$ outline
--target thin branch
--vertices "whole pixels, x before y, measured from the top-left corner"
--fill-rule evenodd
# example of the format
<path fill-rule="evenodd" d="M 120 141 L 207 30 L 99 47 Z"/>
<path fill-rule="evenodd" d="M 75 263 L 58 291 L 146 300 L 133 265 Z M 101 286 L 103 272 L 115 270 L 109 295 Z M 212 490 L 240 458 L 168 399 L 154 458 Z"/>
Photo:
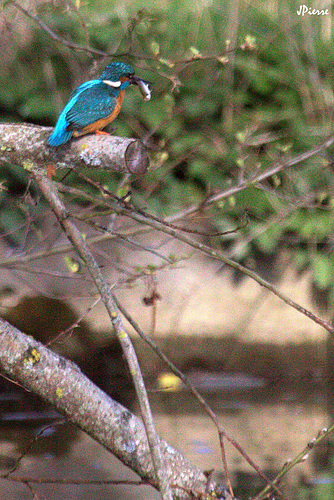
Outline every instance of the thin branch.
<path fill-rule="evenodd" d="M 203 231 L 173 224 L 166 219 L 163 220 L 164 224 L 169 227 L 176 230 L 190 234 L 193 234 L 208 237 L 226 236 L 227 235 L 233 234 L 240 230 L 245 228 L 249 223 L 248 215 L 246 211 L 243 215 L 243 219 L 241 223 L 237 226 L 231 230 L 223 231 L 210 231 L 212 232 Z M 78 174 L 80 178 L 84 179 L 87 183 L 93 186 L 97 189 L 102 193 L 118 201 L 122 201 L 118 197 L 114 195 L 111 191 L 104 187 L 97 181 L 90 178 L 84 174 L 79 172 Z M 147 217 L 160 223 L 162 222 L 162 219 L 153 215 L 154 214 L 149 214 L 138 209 L 138 213 L 141 213 Z"/>
<path fill-rule="evenodd" d="M 78 215 L 70 211 L 69 215 L 74 219 L 84 222 L 88 225 L 101 232 L 105 235 L 108 234 L 120 240 L 122 240 L 128 243 L 135 248 L 146 251 L 147 252 L 158 257 L 160 259 L 165 261 L 170 264 L 174 264 L 174 260 L 171 259 L 158 252 L 152 248 L 137 242 L 136 241 L 121 233 L 108 228 L 100 223 L 88 219 L 92 216 L 85 217 Z M 96 216 L 96 214 L 93 215 Z"/>
<path fill-rule="evenodd" d="M 80 324 L 85 318 L 101 300 L 101 297 L 98 297 L 87 309 L 75 322 L 66 329 L 59 333 L 54 337 L 52 338 L 45 344 L 47 347 L 56 344 L 54 343 L 58 343 L 65 338 L 66 338 L 71 335 L 74 329 L 78 328 Z"/>
<path fill-rule="evenodd" d="M 25 448 L 21 453 L 19 457 L 15 460 L 14 464 L 7 472 L 2 475 L 0 475 L 0 477 L 4 478 L 8 478 L 11 474 L 17 470 L 22 460 L 29 452 L 34 445 L 45 432 L 48 429 L 53 427 L 57 425 L 62 425 L 66 422 L 64 418 L 63 420 L 56 422 L 55 421 L 42 427 L 34 436 L 30 441 Z"/>
<path fill-rule="evenodd" d="M 66 46 L 71 49 L 85 52 L 105 57 L 114 55 L 113 53 L 109 53 L 100 50 L 74 43 L 63 38 L 58 35 L 47 25 L 40 19 L 15 1 L 12 1 L 11 4 L 13 5 L 40 26 L 40 28 L 44 31 L 54 40 L 61 44 Z M 121 56 L 127 54 L 118 54 Z"/>
<path fill-rule="evenodd" d="M 121 53 L 102 51 L 89 46 L 85 46 L 68 40 L 56 34 L 49 26 L 36 16 L 22 6 L 14 0 L 12 0 L 10 3 L 23 12 L 26 16 L 33 20 L 52 39 L 65 46 L 73 50 L 75 50 L 105 57 L 134 57 L 137 59 L 148 61 L 154 61 L 165 64 L 171 68 L 177 65 L 182 66 L 199 61 L 207 60 L 210 61 L 218 61 L 224 66 L 228 61 L 227 54 L 234 53 L 237 49 L 246 50 L 244 49 L 253 50 L 252 44 L 243 43 L 236 47 L 225 49 L 223 53 L 213 55 L 209 54 L 192 54 L 191 56 L 175 60 L 163 58 L 160 56 L 151 56 L 140 54 L 135 54 L 131 53 L 133 42 L 131 29 L 129 32 L 130 36 L 128 50 Z M 161 72 L 159 73 L 177 84 L 178 77 L 173 75 L 164 74 Z"/>
<path fill-rule="evenodd" d="M 164 220 L 160 220 L 156 217 L 141 210 L 122 203 L 122 205 L 107 199 L 102 199 L 101 203 L 114 210 L 117 214 L 126 216 L 140 223 L 148 226 L 156 230 L 167 234 L 180 241 L 220 262 L 239 271 L 270 291 L 281 300 L 325 329 L 330 333 L 334 335 L 334 328 L 332 324 L 318 317 L 312 312 L 291 299 L 269 282 L 262 278 L 255 272 L 232 260 L 225 256 L 221 250 L 214 249 L 200 242 L 194 240 L 172 228 L 165 224 Z M 96 201 L 94 197 L 74 188 L 59 185 L 59 190 L 73 195 L 82 196 L 91 201 Z"/>
<path fill-rule="evenodd" d="M 228 266 L 233 268 L 248 276 L 262 286 L 269 290 L 281 300 L 327 330 L 329 333 L 333 334 L 334 330 L 333 326 L 310 311 L 297 303 L 281 292 L 273 285 L 262 278 L 254 272 L 246 268 L 240 264 L 224 256 L 223 252 L 211 248 L 199 242 L 194 241 L 186 236 L 181 234 L 175 229 L 167 226 L 165 222 L 170 223 L 171 220 L 176 220 L 198 210 L 198 205 L 191 207 L 164 221 L 145 212 L 131 207 L 123 203 L 122 205 L 111 200 L 101 199 L 100 203 L 110 208 L 120 215 L 124 215 L 140 223 L 167 234 L 208 255 L 213 258 L 222 262 Z M 261 174 L 250 182 L 244 182 L 239 185 L 208 198 L 205 202 L 204 206 L 231 195 L 244 189 L 250 185 L 255 185 L 261 181 L 268 178 L 283 169 L 296 164 L 320 152 L 334 143 L 334 136 L 332 136 L 314 148 L 289 160 L 275 164 L 273 168 Z M 83 197 L 93 202 L 96 202 L 96 198 L 82 191 L 66 186 L 59 185 L 59 190 L 79 197 Z M 20 262 L 22 257 L 23 261 L 34 260 L 34 255 L 5 259 L 0 265 L 9 265 L 9 263 Z M 35 255 L 41 256 L 41 252 Z"/>
<path fill-rule="evenodd" d="M 309 452 L 316 446 L 332 433 L 334 432 L 334 423 L 328 429 L 324 428 L 319 431 L 318 435 L 310 440 L 301 452 L 299 452 L 295 458 L 286 462 L 283 466 L 281 470 L 273 480 L 269 486 L 269 484 L 251 500 L 261 500 L 267 497 L 271 489 L 271 485 L 276 485 L 291 469 L 300 463 L 306 461 L 309 457 Z"/>
<path fill-rule="evenodd" d="M 132 376 L 140 406 L 154 465 L 156 472 L 160 491 L 164 500 L 172 500 L 172 496 L 166 471 L 166 467 L 164 462 L 149 403 L 146 390 L 139 363 L 132 343 L 120 316 L 111 290 L 104 279 L 99 267 L 80 232 L 77 228 L 70 220 L 66 209 L 59 197 L 53 183 L 45 175 L 41 174 L 38 170 L 33 168 L 32 174 L 52 210 L 55 214 L 72 245 L 86 265 L 91 275 L 97 289 L 105 306 L 126 359 Z"/>
<path fill-rule="evenodd" d="M 179 370 L 160 349 L 154 341 L 143 332 L 137 323 L 129 314 L 115 296 L 115 301 L 119 310 L 144 342 L 148 344 L 157 355 L 171 369 L 173 373 L 179 377 L 182 381 L 191 391 L 194 396 L 200 403 L 204 409 L 208 414 L 218 430 L 223 462 L 226 475 L 228 476 L 226 462 L 223 439 L 225 437 L 244 458 L 263 480 L 281 495 L 282 494 L 275 484 L 274 485 L 248 455 L 241 446 L 229 433 L 222 425 L 218 417 L 202 395 L 192 384 L 184 373 Z M 233 492 L 232 487 L 230 488 L 232 499 L 233 497 Z"/>
<path fill-rule="evenodd" d="M 171 222 L 182 219 L 200 210 L 202 210 L 213 204 L 238 193 L 249 187 L 257 185 L 283 170 L 293 166 L 306 160 L 330 147 L 334 142 L 334 135 L 332 135 L 313 148 L 294 157 L 286 160 L 276 162 L 271 169 L 267 170 L 248 180 L 241 181 L 236 185 L 210 196 L 205 199 L 203 203 L 192 205 L 172 216 L 166 219 L 166 221 Z"/>

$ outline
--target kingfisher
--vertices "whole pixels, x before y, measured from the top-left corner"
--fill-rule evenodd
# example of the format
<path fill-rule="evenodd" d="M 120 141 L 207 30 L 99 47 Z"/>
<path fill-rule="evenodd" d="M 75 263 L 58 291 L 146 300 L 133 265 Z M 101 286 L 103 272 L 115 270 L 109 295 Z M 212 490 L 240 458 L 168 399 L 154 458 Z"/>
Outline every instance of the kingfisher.
<path fill-rule="evenodd" d="M 133 68 L 129 65 L 122 62 L 115 62 L 106 66 L 98 79 L 91 80 L 82 84 L 73 91 L 68 102 L 61 113 L 52 134 L 48 139 L 48 145 L 53 146 L 59 146 L 66 143 L 73 137 L 77 137 L 94 132 L 103 134 L 102 129 L 108 124 L 112 122 L 119 114 L 124 98 L 125 88 L 132 84 L 138 85 L 139 89 L 145 100 L 149 100 L 151 96 L 150 87 L 151 83 L 135 76 Z"/>

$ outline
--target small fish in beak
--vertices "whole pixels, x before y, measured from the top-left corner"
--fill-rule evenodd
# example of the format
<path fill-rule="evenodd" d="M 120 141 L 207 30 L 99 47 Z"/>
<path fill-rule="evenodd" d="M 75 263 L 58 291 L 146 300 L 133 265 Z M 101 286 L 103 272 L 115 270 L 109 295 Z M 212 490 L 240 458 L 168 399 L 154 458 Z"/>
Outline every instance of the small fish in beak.
<path fill-rule="evenodd" d="M 146 81 L 134 75 L 133 74 L 131 81 L 131 83 L 138 85 L 140 92 L 142 95 L 145 101 L 147 101 L 151 99 L 151 94 L 150 85 L 152 85 L 152 83 L 148 81 Z"/>

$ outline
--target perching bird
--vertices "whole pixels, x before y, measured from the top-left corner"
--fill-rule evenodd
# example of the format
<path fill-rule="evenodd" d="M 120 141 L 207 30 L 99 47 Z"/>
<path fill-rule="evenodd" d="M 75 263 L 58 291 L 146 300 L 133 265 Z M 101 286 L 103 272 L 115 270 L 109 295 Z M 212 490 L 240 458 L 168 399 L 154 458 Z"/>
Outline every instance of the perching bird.
<path fill-rule="evenodd" d="M 116 62 L 107 65 L 98 79 L 88 81 L 82 84 L 73 91 L 68 102 L 59 116 L 57 123 L 53 132 L 47 141 L 50 146 L 58 146 L 63 144 L 70 140 L 72 136 L 75 137 L 94 132 L 98 133 L 118 116 L 124 97 L 125 88 L 132 84 L 137 84 L 145 100 L 149 100 L 151 95 L 149 87 L 150 83 L 134 75 L 134 71 L 132 67 L 122 62 Z"/>

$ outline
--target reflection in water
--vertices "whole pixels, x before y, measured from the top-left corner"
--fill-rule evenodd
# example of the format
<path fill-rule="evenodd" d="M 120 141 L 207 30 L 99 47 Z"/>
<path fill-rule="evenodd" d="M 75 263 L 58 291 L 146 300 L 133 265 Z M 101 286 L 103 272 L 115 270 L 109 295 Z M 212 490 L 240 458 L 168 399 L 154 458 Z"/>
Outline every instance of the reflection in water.
<path fill-rule="evenodd" d="M 285 462 L 298 454 L 320 429 L 329 425 L 333 412 L 332 399 L 329 406 L 328 393 L 324 383 L 324 370 L 317 358 L 313 364 L 306 359 L 311 347 L 303 346 L 301 359 L 297 359 L 295 346 L 291 351 L 275 348 L 251 346 L 243 347 L 232 339 L 231 344 L 215 339 L 216 346 L 207 338 L 199 341 L 183 339 L 165 349 L 182 369 L 186 370 L 191 381 L 205 397 L 218 416 L 222 424 L 268 477 L 274 477 Z M 128 472 L 102 448 L 71 425 L 58 421 L 61 417 L 39 400 L 13 386 L 3 385 L 0 394 L 0 471 L 9 470 L 34 439 L 39 436 L 20 464 L 19 473 L 25 475 L 72 478 L 125 478 Z M 160 391 L 154 382 L 166 368 L 154 363 L 151 354 L 141 361 L 148 374 L 147 379 L 151 381 L 149 395 L 158 430 L 162 437 L 183 452 L 185 456 L 204 470 L 215 469 L 215 478 L 225 483 L 217 432 L 211 420 L 186 388 L 179 384 L 171 391 L 161 391 L 165 384 L 160 381 Z M 94 381 L 131 409 L 136 411 L 131 383 L 118 348 L 111 346 L 91 352 L 82 366 Z M 331 473 L 333 452 L 331 442 L 327 441 L 310 453 L 310 459 L 295 467 L 281 486 L 288 499 L 312 497 L 298 497 L 297 491 L 313 492 L 316 487 L 333 488 Z M 247 499 L 264 485 L 234 446 L 226 445 L 228 463 L 236 493 L 242 499 Z M 51 499 L 55 498 L 88 500 L 105 498 L 106 488 L 69 486 L 58 487 L 40 489 Z M 0 485 L 8 494 L 4 496 L 13 500 L 31 499 L 31 494 L 17 485 L 2 481 Z M 144 494 L 133 489 L 109 486 L 108 498 L 142 499 Z M 159 498 L 159 494 L 148 488 L 144 493 L 147 500 Z M 53 424 L 40 432 L 48 423 Z M 194 363 L 195 353 L 199 353 Z"/>
<path fill-rule="evenodd" d="M 190 383 L 196 388 L 202 391 L 211 392 L 234 390 L 237 391 L 244 391 L 266 386 L 265 379 L 242 373 L 237 373 L 229 374 L 213 372 L 202 372 L 195 371 L 186 375 Z"/>
<path fill-rule="evenodd" d="M 264 382 L 237 374 L 235 379 L 231 376 L 221 375 L 225 385 L 230 381 L 229 390 L 222 390 L 218 381 L 219 374 L 208 376 L 207 385 L 204 381 L 205 374 L 197 373 L 197 380 L 202 387 L 208 388 L 202 392 L 224 426 L 240 444 L 256 464 L 270 477 L 274 477 L 285 461 L 296 456 L 319 429 L 328 425 L 329 419 L 326 406 L 326 393 L 317 385 L 264 385 Z M 217 434 L 213 423 L 187 389 L 175 392 L 151 391 L 150 398 L 158 430 L 161 436 L 184 453 L 186 457 L 204 470 L 215 469 L 215 478 L 224 483 L 223 472 Z M 39 471 L 35 475 L 56 476 L 60 473 L 68 477 L 73 477 L 72 472 L 82 478 L 82 473 L 73 468 L 73 451 L 83 439 L 82 434 L 69 424 L 51 426 L 41 435 L 22 462 L 20 469 L 27 473 L 26 468 Z M 28 444 L 38 433 L 50 416 L 60 420 L 58 415 L 48 415 L 49 409 L 40 406 L 40 420 L 37 409 L 26 411 L 26 421 L 22 422 L 23 410 L 17 420 L 17 412 L 12 413 L 13 419 L 8 419 L 9 411 L 2 414 L 0 433 L 1 438 L 0 465 L 3 471 L 12 466 L 14 460 L 26 449 Z M 293 469 L 284 483 L 284 489 L 289 498 L 295 498 L 298 485 L 309 489 L 317 483 L 331 482 L 331 478 L 323 475 L 331 460 L 332 448 L 328 442 L 313 452 L 311 459 Z M 233 447 L 228 445 L 226 450 L 228 462 L 236 492 L 244 500 L 261 488 L 261 481 L 247 463 Z M 105 465 L 110 463 L 110 458 L 99 463 L 100 449 L 95 443 L 92 450 L 92 445 L 88 438 L 87 449 L 84 453 L 85 463 L 96 464 L 92 467 L 110 476 L 111 470 Z M 22 405 L 22 396 L 4 393 L 2 399 Z M 246 381 L 247 388 L 240 389 L 240 381 Z M 90 477 L 95 477 L 95 472 L 89 470 Z M 30 408 L 34 404 L 30 398 Z M 232 389 L 236 384 L 239 390 Z M 20 497 L 10 496 L 13 500 Z M 192 377 L 195 381 L 196 377 L 193 372 Z"/>
<path fill-rule="evenodd" d="M 204 382 L 205 372 L 196 377 L 193 373 L 191 378 L 202 387 L 201 391 L 224 427 L 242 447 L 251 458 L 269 478 L 273 478 L 287 460 L 293 459 L 322 428 L 328 426 L 330 421 L 327 410 L 326 388 L 320 383 L 269 384 L 265 385 L 263 381 L 237 375 L 235 379 L 231 376 L 222 375 L 222 380 L 225 385 L 230 381 L 230 390 L 217 389 L 221 384 L 217 373 L 210 376 Z M 176 392 L 153 392 L 150 397 L 159 433 L 175 447 L 182 450 L 186 457 L 194 462 L 204 470 L 215 469 L 215 479 L 225 483 L 217 432 L 213 423 L 187 390 Z M 264 485 L 252 468 L 233 446 L 227 444 L 226 451 L 229 468 L 235 488 L 235 492 L 240 498 L 247 499 L 261 489 Z M 320 477 L 318 473 L 323 473 L 330 464 L 323 462 L 320 472 L 317 463 L 324 448 L 331 448 L 328 441 L 312 451 L 310 459 L 295 467 L 284 480 L 281 486 L 290 500 L 296 497 L 300 485 Z M 241 381 L 246 381 L 245 388 L 240 388 Z"/>
<path fill-rule="evenodd" d="M 189 374 L 192 381 L 200 390 L 219 418 L 222 424 L 253 460 L 269 477 L 274 477 L 286 460 L 295 457 L 318 431 L 329 424 L 325 387 L 318 383 L 270 384 L 263 379 L 239 373 L 235 374 L 204 373 L 194 371 Z M 40 434 L 40 437 L 23 460 L 20 467 L 26 472 L 26 467 L 45 471 L 42 475 L 55 476 L 62 470 L 65 477 L 72 476 L 73 450 L 82 439 L 82 434 L 74 427 L 59 420 L 60 416 L 32 396 L 11 390 L 1 395 L 0 430 L 1 441 L 0 456 L 0 466 L 3 471 L 13 466 L 15 459 L 24 452 L 33 438 Z M 171 444 L 182 451 L 186 457 L 204 470 L 215 470 L 215 479 L 225 483 L 217 434 L 214 424 L 186 388 L 173 392 L 150 390 L 150 399 L 159 434 Z M 311 458 L 293 469 L 282 486 L 289 498 L 295 498 L 297 488 L 309 489 L 321 484 L 331 484 L 331 476 L 325 474 L 332 464 L 332 444 L 327 442 L 312 452 Z M 264 485 L 248 464 L 232 446 L 228 445 L 226 450 L 229 468 L 236 492 L 241 499 L 246 499 Z M 99 447 L 94 444 L 94 454 L 88 439 L 88 448 L 84 455 L 94 467 L 106 472 L 105 463 L 98 465 Z M 45 422 L 55 421 L 42 432 Z M 52 467 L 44 468 L 52 457 Z M 64 468 L 64 460 L 71 463 Z"/>

